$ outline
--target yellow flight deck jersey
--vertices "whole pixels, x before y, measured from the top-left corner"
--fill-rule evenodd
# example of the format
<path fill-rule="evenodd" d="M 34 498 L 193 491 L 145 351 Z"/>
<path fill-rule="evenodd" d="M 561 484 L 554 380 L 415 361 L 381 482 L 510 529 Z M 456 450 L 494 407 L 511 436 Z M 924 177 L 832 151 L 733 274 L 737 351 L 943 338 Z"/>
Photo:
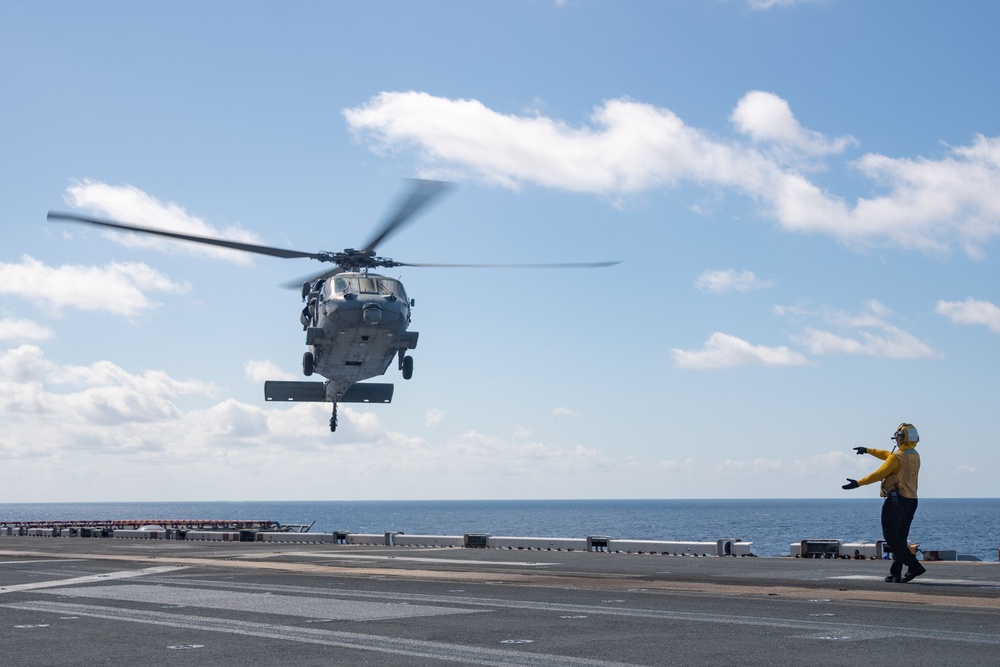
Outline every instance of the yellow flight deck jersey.
<path fill-rule="evenodd" d="M 914 448 L 916 444 L 904 443 L 896 452 L 867 448 L 867 453 L 885 461 L 876 471 L 861 479 L 857 480 L 859 487 L 882 480 L 881 495 L 886 497 L 891 490 L 896 490 L 904 497 L 917 499 L 917 492 L 918 474 L 920 466 L 920 457 Z"/>

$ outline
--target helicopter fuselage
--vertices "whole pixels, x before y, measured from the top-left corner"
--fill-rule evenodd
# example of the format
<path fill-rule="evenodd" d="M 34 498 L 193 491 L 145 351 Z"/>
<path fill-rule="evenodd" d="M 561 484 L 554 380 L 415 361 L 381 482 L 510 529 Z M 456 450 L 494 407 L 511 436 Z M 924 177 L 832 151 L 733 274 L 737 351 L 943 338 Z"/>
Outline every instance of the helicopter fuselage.
<path fill-rule="evenodd" d="M 408 331 L 413 303 L 407 297 L 401 281 L 378 274 L 363 271 L 339 273 L 331 277 L 303 285 L 303 299 L 306 303 L 299 318 L 306 333 L 307 350 L 303 360 L 304 375 L 317 374 L 327 379 L 326 400 L 336 402 L 341 400 L 351 386 L 360 381 L 384 374 L 395 358 L 406 379 L 412 374 L 412 359 L 406 356 L 406 351 L 416 346 L 418 333 Z"/>

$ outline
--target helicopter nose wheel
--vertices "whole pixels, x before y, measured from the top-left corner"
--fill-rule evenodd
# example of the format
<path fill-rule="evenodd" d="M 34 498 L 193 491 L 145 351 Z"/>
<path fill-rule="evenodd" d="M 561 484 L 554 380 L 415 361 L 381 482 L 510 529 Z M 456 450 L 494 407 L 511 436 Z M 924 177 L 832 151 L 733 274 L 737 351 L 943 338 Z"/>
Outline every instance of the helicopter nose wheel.
<path fill-rule="evenodd" d="M 402 361 L 402 375 L 403 379 L 408 380 L 412 378 L 413 370 L 413 360 L 411 356 L 405 356 Z"/>
<path fill-rule="evenodd" d="M 314 371 L 315 362 L 315 358 L 312 352 L 307 352 L 303 354 L 302 364 L 303 374 L 306 376 L 311 376 Z"/>

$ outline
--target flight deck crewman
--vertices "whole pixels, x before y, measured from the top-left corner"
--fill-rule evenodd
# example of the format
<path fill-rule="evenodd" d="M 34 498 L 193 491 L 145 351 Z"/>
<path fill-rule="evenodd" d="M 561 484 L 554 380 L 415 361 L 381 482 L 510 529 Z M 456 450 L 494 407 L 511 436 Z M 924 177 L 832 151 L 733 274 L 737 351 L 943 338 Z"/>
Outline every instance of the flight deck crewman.
<path fill-rule="evenodd" d="M 876 471 L 858 480 L 848 478 L 848 483 L 842 489 L 853 489 L 881 480 L 881 496 L 885 498 L 881 513 L 881 520 L 884 540 L 893 554 L 893 562 L 884 581 L 894 583 L 906 583 L 927 571 L 909 549 L 908 538 L 910 526 L 918 505 L 917 490 L 920 456 L 914 449 L 919 439 L 918 431 L 911 423 L 901 423 L 893 436 L 898 450 L 888 451 L 862 447 L 854 447 L 858 455 L 869 454 L 885 461 Z M 907 573 L 902 573 L 903 565 L 907 565 Z"/>

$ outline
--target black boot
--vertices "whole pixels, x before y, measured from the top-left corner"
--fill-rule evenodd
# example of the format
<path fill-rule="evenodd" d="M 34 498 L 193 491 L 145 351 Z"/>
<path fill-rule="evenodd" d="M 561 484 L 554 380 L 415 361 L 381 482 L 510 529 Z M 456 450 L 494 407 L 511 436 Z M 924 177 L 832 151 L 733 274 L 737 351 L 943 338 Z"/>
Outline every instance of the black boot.
<path fill-rule="evenodd" d="M 901 582 L 903 583 L 907 583 L 926 572 L 926 568 L 921 565 L 922 564 L 917 563 L 916 566 L 908 568 L 906 574 L 902 577 Z"/>

